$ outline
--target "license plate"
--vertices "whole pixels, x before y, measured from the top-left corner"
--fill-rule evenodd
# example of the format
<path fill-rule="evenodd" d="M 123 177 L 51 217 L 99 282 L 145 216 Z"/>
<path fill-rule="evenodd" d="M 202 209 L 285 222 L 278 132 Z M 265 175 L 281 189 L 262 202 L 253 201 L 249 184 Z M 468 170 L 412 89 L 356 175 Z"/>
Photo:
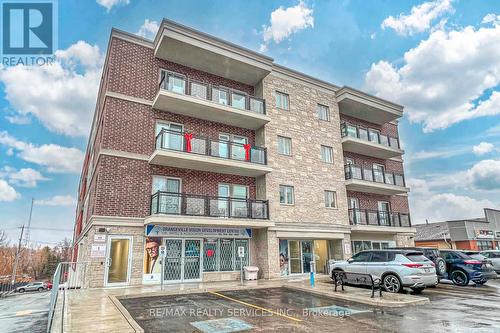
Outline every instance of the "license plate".
<path fill-rule="evenodd" d="M 430 271 L 430 268 L 424 268 L 424 272 L 427 273 L 431 272 Z"/>

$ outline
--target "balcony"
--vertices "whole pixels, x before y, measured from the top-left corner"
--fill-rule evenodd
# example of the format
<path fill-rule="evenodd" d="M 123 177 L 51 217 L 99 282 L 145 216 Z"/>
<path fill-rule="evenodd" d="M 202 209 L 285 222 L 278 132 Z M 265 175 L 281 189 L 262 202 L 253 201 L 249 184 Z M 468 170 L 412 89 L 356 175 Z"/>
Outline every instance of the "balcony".
<path fill-rule="evenodd" d="M 172 62 L 227 78 L 250 85 L 255 85 L 271 72 L 273 64 L 273 59 L 269 57 L 220 39 L 169 20 L 164 19 L 159 29 L 154 42 L 154 48 L 155 56 Z"/>
<path fill-rule="evenodd" d="M 345 170 L 346 186 L 347 190 L 352 191 L 371 193 L 383 195 L 394 195 L 409 192 L 409 188 L 406 187 L 404 176 L 402 174 L 392 173 L 370 168 L 365 168 L 355 165 L 349 164 L 345 166 Z"/>
<path fill-rule="evenodd" d="M 162 70 L 160 76 L 159 91 L 153 102 L 153 108 L 174 113 L 243 128 L 255 130 L 260 128 L 269 122 L 270 118 L 266 114 L 265 100 L 238 91 L 223 87 L 215 86 L 190 79 L 183 75 Z"/>
<path fill-rule="evenodd" d="M 149 160 L 149 163 L 179 168 L 238 175 L 253 177 L 261 176 L 271 171 L 271 168 L 267 166 L 267 150 L 264 148 L 226 141 L 216 141 L 201 137 L 196 137 L 189 133 L 163 129 L 156 137 L 155 150 Z"/>
<path fill-rule="evenodd" d="M 362 209 L 348 209 L 349 216 L 349 220 L 351 225 L 373 226 L 392 227 L 404 227 L 408 228 L 411 227 L 410 215 L 407 213 L 392 212 L 372 210 Z"/>
<path fill-rule="evenodd" d="M 403 107 L 399 105 L 348 87 L 343 87 L 336 92 L 337 100 L 339 107 L 339 113 L 380 125 L 390 122 L 402 117 L 403 113 Z"/>
<path fill-rule="evenodd" d="M 343 123 L 341 126 L 341 130 L 343 150 L 346 151 L 382 159 L 387 159 L 400 156 L 405 153 L 400 147 L 399 138 L 386 135 L 382 135 L 379 131 L 347 123 Z"/>
<path fill-rule="evenodd" d="M 201 195 L 158 191 L 151 196 L 151 216 L 146 219 L 145 224 L 180 224 L 230 226 L 242 226 L 260 228 L 274 225 L 269 219 L 268 201 L 260 200 L 222 197 L 214 197 Z"/>

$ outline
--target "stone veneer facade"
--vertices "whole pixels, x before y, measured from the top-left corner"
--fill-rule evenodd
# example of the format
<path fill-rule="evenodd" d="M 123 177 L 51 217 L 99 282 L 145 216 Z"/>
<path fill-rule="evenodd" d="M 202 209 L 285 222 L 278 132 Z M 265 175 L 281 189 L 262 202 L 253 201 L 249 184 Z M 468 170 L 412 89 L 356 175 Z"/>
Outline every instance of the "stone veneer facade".
<path fill-rule="evenodd" d="M 362 121 L 341 115 L 335 93 L 338 87 L 277 66 L 256 87 L 154 57 L 152 43 L 114 30 L 111 36 L 97 103 L 95 117 L 81 179 L 75 229 L 75 259 L 89 262 L 88 286 L 101 288 L 105 283 L 105 258 L 92 258 L 90 254 L 95 234 L 132 236 L 132 256 L 129 285 L 142 284 L 143 260 L 145 243 L 144 221 L 150 214 L 151 179 L 155 175 L 176 177 L 182 179 L 181 191 L 185 193 L 218 196 L 218 184 L 223 183 L 246 185 L 249 190 L 249 198 L 269 200 L 270 221 L 275 227 L 254 229 L 250 246 L 250 264 L 259 266 L 261 278 L 276 278 L 280 276 L 279 257 L 279 238 L 335 240 L 332 249 L 335 259 L 349 257 L 344 251 L 351 243 L 351 233 L 348 220 L 347 197 L 352 194 L 360 198 L 361 208 L 374 209 L 377 200 L 387 199 L 401 211 L 408 211 L 407 197 L 401 196 L 384 197 L 360 193 L 346 193 L 344 174 L 344 157 L 353 157 L 361 164 L 371 164 L 371 158 L 343 153 L 340 125 L 344 119 L 361 125 Z M 220 132 L 246 136 L 250 144 L 267 148 L 268 165 L 273 170 L 264 176 L 250 177 L 162 166 L 149 163 L 149 159 L 155 148 L 155 123 L 164 121 L 184 124 L 184 130 L 198 136 L 217 139 Z M 270 119 L 269 123 L 255 131 L 154 109 L 152 103 L 158 91 L 160 69 L 167 69 L 208 84 L 221 85 L 266 99 L 266 114 Z M 279 185 L 294 186 L 295 195 L 294 205 L 284 205 L 279 202 Z M 292 138 L 292 156 L 278 154 L 278 135 Z M 209 281 L 239 278 L 236 272 L 203 273 L 203 281 Z M 289 111 L 275 107 L 276 91 L 289 95 Z M 321 145 L 333 148 L 333 163 L 322 163 L 320 149 Z M 336 208 L 325 208 L 324 190 L 336 192 Z M 388 171 L 403 172 L 403 166 L 400 161 L 382 160 Z M 318 120 L 317 104 L 329 106 L 330 121 Z M 397 135 L 397 125 L 385 124 L 379 127 L 383 134 Z M 410 233 L 393 236 L 398 245 L 411 243 Z"/>

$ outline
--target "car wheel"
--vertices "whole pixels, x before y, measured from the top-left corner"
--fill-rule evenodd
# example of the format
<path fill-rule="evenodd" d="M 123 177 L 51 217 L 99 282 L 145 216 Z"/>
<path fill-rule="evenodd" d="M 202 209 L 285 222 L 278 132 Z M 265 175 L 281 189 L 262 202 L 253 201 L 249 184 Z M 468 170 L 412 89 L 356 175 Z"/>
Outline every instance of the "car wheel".
<path fill-rule="evenodd" d="M 438 260 L 437 258 L 436 267 L 437 275 L 442 276 L 444 276 L 446 273 L 446 263 L 443 259 L 439 258 Z"/>
<path fill-rule="evenodd" d="M 19 289 L 19 293 L 24 293 L 25 291 L 25 289 Z"/>
<path fill-rule="evenodd" d="M 467 274 L 464 272 L 460 270 L 456 270 L 452 272 L 451 273 L 451 279 L 453 283 L 454 284 L 460 286 L 467 286 L 469 282 L 469 278 Z"/>
<path fill-rule="evenodd" d="M 398 293 L 400 292 L 402 288 L 401 283 L 399 279 L 396 275 L 392 274 L 388 274 L 383 277 L 382 282 L 384 289 L 388 292 L 394 293 Z"/>
<path fill-rule="evenodd" d="M 40 292 L 44 290 L 44 288 L 40 287 L 36 290 L 38 290 Z"/>

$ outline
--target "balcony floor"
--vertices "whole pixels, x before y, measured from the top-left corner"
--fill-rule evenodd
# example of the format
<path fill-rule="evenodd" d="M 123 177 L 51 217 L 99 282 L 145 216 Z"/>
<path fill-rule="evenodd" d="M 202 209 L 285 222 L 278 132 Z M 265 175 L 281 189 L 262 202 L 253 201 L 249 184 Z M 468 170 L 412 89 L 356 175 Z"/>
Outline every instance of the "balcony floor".
<path fill-rule="evenodd" d="M 343 150 L 349 152 L 355 153 L 367 156 L 383 159 L 387 159 L 391 158 L 398 157 L 404 154 L 404 150 L 390 147 L 364 140 L 347 136 L 342 139 Z"/>
<path fill-rule="evenodd" d="M 394 195 L 406 193 L 410 191 L 410 189 L 406 187 L 401 186 L 375 182 L 368 181 L 356 179 L 349 179 L 345 182 L 347 191 L 352 191 L 370 193 L 384 195 Z"/>
<path fill-rule="evenodd" d="M 149 163 L 153 164 L 173 167 L 187 169 L 192 169 L 202 171 L 213 172 L 253 177 L 261 176 L 272 171 L 271 167 L 265 165 L 236 160 L 219 158 L 210 156 L 182 152 L 170 150 L 155 150 L 149 159 Z"/>
<path fill-rule="evenodd" d="M 255 130 L 260 128 L 269 122 L 270 118 L 264 114 L 262 114 L 248 110 L 242 110 L 237 108 L 198 98 L 189 95 L 185 95 L 169 91 L 164 89 L 160 89 L 153 103 L 153 108 L 178 114 L 196 118 L 225 124 L 237 127 Z"/>

